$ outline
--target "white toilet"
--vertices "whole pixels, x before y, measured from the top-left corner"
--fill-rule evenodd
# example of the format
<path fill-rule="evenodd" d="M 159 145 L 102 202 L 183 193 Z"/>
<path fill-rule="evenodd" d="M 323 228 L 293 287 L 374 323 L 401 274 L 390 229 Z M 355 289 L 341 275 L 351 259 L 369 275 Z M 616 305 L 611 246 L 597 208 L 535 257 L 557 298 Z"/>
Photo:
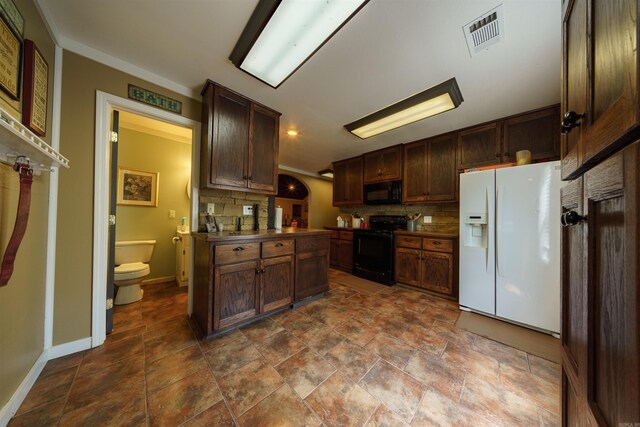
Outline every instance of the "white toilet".
<path fill-rule="evenodd" d="M 116 241 L 115 246 L 115 270 L 114 281 L 117 288 L 116 298 L 113 304 L 120 305 L 132 303 L 140 300 L 143 296 L 143 292 L 140 286 L 143 278 L 150 274 L 150 268 L 147 263 L 150 261 L 156 241 L 154 240 L 142 240 L 138 241 Z"/>

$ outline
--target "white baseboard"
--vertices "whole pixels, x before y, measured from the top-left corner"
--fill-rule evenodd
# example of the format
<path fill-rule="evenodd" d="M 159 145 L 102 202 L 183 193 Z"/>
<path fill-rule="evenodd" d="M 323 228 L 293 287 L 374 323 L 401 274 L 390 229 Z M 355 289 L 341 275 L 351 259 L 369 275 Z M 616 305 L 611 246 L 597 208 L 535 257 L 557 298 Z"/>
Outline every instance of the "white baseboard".
<path fill-rule="evenodd" d="M 41 354 L 19 386 L 5 406 L 0 411 L 0 426 L 6 426 L 17 411 L 35 382 L 42 371 L 48 360 L 48 353 L 45 349 Z"/>
<path fill-rule="evenodd" d="M 74 353 L 86 350 L 91 348 L 92 342 L 91 337 L 87 337 L 82 339 L 54 346 L 51 348 L 49 350 L 48 356 L 49 360 L 54 359 Z"/>

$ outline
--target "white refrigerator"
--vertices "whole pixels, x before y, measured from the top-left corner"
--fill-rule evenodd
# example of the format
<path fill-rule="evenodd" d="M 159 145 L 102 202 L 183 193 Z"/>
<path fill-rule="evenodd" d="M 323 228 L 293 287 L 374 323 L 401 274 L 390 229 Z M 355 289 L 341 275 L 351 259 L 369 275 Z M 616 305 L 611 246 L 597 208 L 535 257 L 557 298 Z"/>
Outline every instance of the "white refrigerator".
<path fill-rule="evenodd" d="M 459 301 L 461 308 L 486 314 L 556 334 L 560 328 L 560 161 L 465 173 L 460 175 L 460 200 Z"/>

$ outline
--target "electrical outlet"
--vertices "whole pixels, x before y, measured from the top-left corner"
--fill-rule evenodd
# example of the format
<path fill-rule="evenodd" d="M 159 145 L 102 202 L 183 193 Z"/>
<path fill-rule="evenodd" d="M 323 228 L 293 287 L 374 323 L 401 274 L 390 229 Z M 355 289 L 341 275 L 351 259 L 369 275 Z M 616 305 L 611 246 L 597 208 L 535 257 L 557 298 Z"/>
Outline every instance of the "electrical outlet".
<path fill-rule="evenodd" d="M 423 217 L 424 219 L 424 223 L 432 223 L 432 216 L 425 216 Z"/>
<path fill-rule="evenodd" d="M 215 204 L 213 203 L 208 203 L 207 206 L 207 214 L 212 215 L 215 213 Z"/>
<path fill-rule="evenodd" d="M 176 216 L 176 211 L 174 210 L 169 210 L 169 218 L 175 218 Z"/>
<path fill-rule="evenodd" d="M 253 213 L 253 206 L 243 206 L 243 215 L 252 215 Z"/>

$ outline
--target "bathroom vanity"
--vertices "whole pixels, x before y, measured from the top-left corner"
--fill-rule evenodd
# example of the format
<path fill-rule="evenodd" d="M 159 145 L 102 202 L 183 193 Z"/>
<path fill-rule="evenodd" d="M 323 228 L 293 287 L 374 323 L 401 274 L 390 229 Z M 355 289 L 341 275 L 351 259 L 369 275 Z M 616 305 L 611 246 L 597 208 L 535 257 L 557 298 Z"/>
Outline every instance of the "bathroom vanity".
<path fill-rule="evenodd" d="M 194 251 L 193 312 L 192 316 L 203 337 L 209 336 L 318 295 L 328 290 L 329 248 L 329 231 L 308 229 L 286 228 L 282 230 L 269 230 L 213 233 L 192 233 L 195 242 Z"/>

